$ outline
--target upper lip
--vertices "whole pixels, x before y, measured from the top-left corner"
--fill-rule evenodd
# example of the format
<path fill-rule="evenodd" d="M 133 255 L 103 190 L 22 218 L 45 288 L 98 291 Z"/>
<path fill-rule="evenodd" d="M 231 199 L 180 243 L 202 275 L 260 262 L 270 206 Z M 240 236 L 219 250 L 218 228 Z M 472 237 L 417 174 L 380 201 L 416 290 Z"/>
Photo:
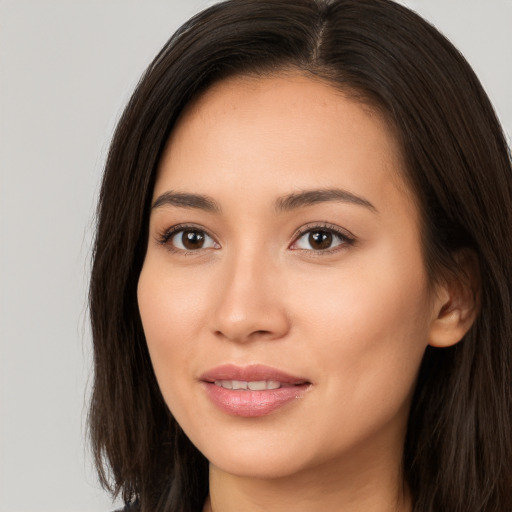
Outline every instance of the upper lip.
<path fill-rule="evenodd" d="M 294 376 L 272 367 L 264 365 L 256 364 L 245 366 L 239 366 L 232 364 L 225 364 L 211 369 L 207 371 L 200 376 L 200 380 L 207 382 L 213 382 L 221 380 L 234 380 L 251 382 L 260 381 L 276 381 L 287 384 L 294 385 L 310 383 L 307 379 L 298 376 Z"/>

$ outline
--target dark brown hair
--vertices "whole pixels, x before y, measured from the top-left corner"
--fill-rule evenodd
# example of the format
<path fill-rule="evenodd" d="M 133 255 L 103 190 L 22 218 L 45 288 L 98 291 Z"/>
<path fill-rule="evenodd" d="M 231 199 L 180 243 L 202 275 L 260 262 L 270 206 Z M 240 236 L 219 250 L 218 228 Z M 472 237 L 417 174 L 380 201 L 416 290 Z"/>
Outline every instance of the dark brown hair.
<path fill-rule="evenodd" d="M 512 512 L 512 302 L 512 175 L 510 154 L 495 113 L 476 76 L 459 52 L 435 29 L 411 11 L 389 0 L 231 0 L 213 6 L 190 20 L 170 39 L 145 72 L 119 123 L 111 145 L 100 195 L 90 295 L 95 371 L 90 416 L 90 435 L 102 483 L 127 501 L 138 500 L 144 512 L 188 512 L 200 510 L 208 491 L 207 461 L 188 440 L 163 402 L 150 362 L 137 305 L 136 288 L 146 249 L 150 203 L 157 165 L 174 124 L 186 105 L 213 83 L 232 74 L 269 74 L 292 68 L 323 79 L 384 112 L 401 144 L 409 182 L 421 212 L 425 263 L 432 281 L 457 269 L 457 256 L 462 249 L 476 255 L 480 274 L 480 312 L 471 330 L 460 343 L 448 349 L 427 348 L 421 367 L 410 416 L 403 461 L 404 482 L 412 494 L 414 512 Z"/>

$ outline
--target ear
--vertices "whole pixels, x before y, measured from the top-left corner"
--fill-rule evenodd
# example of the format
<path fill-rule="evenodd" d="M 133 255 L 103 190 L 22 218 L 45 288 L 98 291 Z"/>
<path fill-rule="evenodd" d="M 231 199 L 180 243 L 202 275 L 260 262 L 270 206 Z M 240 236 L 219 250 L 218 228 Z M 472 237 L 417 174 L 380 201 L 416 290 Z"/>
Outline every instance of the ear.
<path fill-rule="evenodd" d="M 454 269 L 437 288 L 436 297 L 434 303 L 434 317 L 431 324 L 429 334 L 429 345 L 442 348 L 454 345 L 460 341 L 468 331 L 476 319 L 479 309 L 480 287 L 480 275 L 477 255 L 471 250 L 461 250 L 453 255 L 455 263 Z"/>

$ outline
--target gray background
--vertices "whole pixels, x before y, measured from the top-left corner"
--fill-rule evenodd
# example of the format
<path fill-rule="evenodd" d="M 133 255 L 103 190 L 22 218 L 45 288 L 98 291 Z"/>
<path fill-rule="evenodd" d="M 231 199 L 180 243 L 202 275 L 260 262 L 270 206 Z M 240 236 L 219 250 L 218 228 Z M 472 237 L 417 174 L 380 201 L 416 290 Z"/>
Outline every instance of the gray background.
<path fill-rule="evenodd" d="M 86 450 L 84 422 L 91 367 L 90 337 L 87 324 L 86 295 L 94 207 L 101 171 L 113 128 L 141 72 L 174 30 L 194 12 L 215 2 L 204 0 L 0 0 L 0 512 L 85 512 L 113 510 L 112 502 L 99 488 Z M 404 0 L 454 41 L 475 68 L 494 103 L 509 138 L 512 133 L 512 0 Z"/>

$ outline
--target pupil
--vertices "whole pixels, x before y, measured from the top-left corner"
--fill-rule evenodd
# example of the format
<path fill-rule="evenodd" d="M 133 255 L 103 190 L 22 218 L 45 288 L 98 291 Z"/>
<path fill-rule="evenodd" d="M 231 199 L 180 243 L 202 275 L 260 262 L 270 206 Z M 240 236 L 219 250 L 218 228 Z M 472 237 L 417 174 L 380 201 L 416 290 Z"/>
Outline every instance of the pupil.
<path fill-rule="evenodd" d="M 332 234 L 328 232 L 319 231 L 310 233 L 309 238 L 309 242 L 312 247 L 316 249 L 325 249 L 330 247 L 332 243 Z"/>
<path fill-rule="evenodd" d="M 197 231 L 185 231 L 182 236 L 182 242 L 184 246 L 188 249 L 197 249 L 202 247 L 204 243 L 204 236 L 201 232 Z"/>

